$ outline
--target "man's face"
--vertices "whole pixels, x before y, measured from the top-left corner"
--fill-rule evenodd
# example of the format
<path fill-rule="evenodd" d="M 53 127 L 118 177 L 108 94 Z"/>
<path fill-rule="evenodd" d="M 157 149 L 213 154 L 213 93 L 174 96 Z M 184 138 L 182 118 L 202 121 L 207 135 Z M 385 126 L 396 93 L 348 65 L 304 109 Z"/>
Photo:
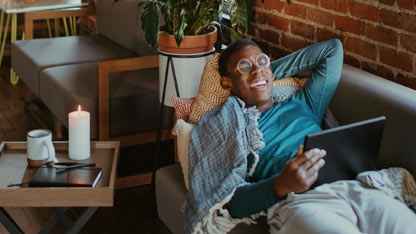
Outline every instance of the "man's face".
<path fill-rule="evenodd" d="M 272 96 L 271 98 L 272 90 L 273 74 L 271 71 L 270 66 L 264 69 L 260 68 L 256 62 L 256 57 L 263 52 L 258 48 L 254 46 L 247 46 L 242 49 L 234 53 L 230 57 L 229 62 L 227 67 L 230 77 L 222 77 L 222 84 L 224 88 L 229 89 L 232 93 L 240 98 L 245 102 L 247 106 L 256 106 L 258 107 L 272 102 Z M 242 59 L 248 59 L 252 65 L 252 69 L 246 74 L 242 74 L 237 68 L 237 64 Z"/>

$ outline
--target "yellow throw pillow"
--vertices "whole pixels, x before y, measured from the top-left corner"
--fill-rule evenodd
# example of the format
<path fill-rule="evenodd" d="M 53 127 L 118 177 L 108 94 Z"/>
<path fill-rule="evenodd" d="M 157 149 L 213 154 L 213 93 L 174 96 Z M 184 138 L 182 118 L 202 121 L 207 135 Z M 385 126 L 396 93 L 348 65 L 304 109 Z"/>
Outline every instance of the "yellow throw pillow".
<path fill-rule="evenodd" d="M 202 75 L 200 83 L 198 95 L 192 104 L 191 112 L 189 118 L 189 123 L 197 123 L 202 116 L 206 113 L 211 110 L 218 105 L 226 100 L 230 92 L 227 90 L 223 89 L 220 83 L 220 75 L 218 69 L 218 63 L 219 53 L 215 53 L 211 59 L 205 66 Z"/>

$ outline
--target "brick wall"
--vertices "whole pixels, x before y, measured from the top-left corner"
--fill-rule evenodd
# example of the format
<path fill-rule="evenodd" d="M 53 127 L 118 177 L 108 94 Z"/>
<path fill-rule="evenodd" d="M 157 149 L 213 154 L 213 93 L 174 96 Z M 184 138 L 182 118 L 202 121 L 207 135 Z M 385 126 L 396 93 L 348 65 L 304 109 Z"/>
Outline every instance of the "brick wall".
<path fill-rule="evenodd" d="M 305 46 L 331 38 L 338 38 L 343 42 L 345 53 L 344 62 L 385 78 L 412 88 L 416 90 L 416 13 L 415 0 L 292 0 L 291 5 L 284 0 L 267 0 L 263 3 L 259 0 L 255 0 L 255 8 L 256 16 L 249 36 L 274 58 L 280 57 Z"/>

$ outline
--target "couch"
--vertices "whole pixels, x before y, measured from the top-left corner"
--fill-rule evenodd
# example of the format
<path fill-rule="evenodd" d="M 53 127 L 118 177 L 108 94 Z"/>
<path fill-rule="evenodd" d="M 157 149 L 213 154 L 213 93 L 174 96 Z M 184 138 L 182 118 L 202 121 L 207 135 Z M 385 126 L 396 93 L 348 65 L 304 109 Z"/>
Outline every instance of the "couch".
<path fill-rule="evenodd" d="M 387 119 L 383 136 L 377 164 L 379 169 L 393 166 L 407 168 L 416 178 L 416 137 L 413 136 L 416 129 L 416 91 L 382 78 L 348 65 L 344 65 L 340 83 L 330 105 L 330 109 L 340 124 L 342 125 L 378 116 L 385 115 Z M 181 169 L 179 164 L 175 164 L 158 169 L 156 176 L 156 192 L 157 208 L 159 217 L 170 229 L 174 233 L 183 233 L 183 204 L 186 198 L 186 190 Z M 249 225 L 241 224 L 232 229 L 231 233 L 268 233 L 267 221 L 264 218 L 259 220 L 258 224 L 247 226 Z"/>
<path fill-rule="evenodd" d="M 97 0 L 96 5 L 97 27 L 98 33 L 87 35 L 17 41 L 12 45 L 11 58 L 12 67 L 32 93 L 39 98 L 53 114 L 64 126 L 68 126 L 68 113 L 75 110 L 78 105 L 91 113 L 91 138 L 102 140 L 120 140 L 122 146 L 153 142 L 156 138 L 156 131 L 159 125 L 159 118 L 160 104 L 158 98 L 159 93 L 158 76 L 158 61 L 157 50 L 150 48 L 144 40 L 144 34 L 140 26 L 140 11 L 136 4 L 144 0 L 122 0 L 114 4 L 112 0 Z M 173 111 L 168 109 L 165 124 L 166 128 L 170 128 L 173 117 Z M 163 134 L 165 139 L 168 134 Z"/>

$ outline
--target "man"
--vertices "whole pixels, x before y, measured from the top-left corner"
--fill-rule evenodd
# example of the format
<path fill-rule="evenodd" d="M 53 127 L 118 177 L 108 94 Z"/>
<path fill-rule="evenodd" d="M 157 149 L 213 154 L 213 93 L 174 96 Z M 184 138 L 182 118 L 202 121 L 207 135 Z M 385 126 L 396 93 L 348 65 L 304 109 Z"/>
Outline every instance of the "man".
<path fill-rule="evenodd" d="M 230 90 L 232 94 L 226 102 L 205 115 L 192 132 L 189 151 L 190 181 L 186 211 L 186 232 L 226 232 L 239 222 L 249 223 L 266 209 L 271 232 L 283 233 L 405 233 L 409 230 L 408 223 L 416 223 L 416 216 L 403 204 L 387 196 L 376 190 L 363 187 L 358 181 L 344 181 L 318 187 L 305 193 L 316 180 L 320 169 L 324 164 L 325 151 L 321 149 L 313 149 L 304 153 L 302 144 L 307 134 L 319 131 L 324 114 L 339 82 L 342 69 L 343 55 L 342 43 L 338 40 L 330 40 L 310 46 L 270 63 L 269 59 L 254 42 L 242 40 L 229 46 L 219 57 L 219 69 L 223 88 Z M 292 76 L 309 70 L 312 74 L 305 86 L 288 98 L 282 94 L 272 95 L 272 79 Z M 406 214 L 406 219 L 398 219 L 398 214 Z"/>

